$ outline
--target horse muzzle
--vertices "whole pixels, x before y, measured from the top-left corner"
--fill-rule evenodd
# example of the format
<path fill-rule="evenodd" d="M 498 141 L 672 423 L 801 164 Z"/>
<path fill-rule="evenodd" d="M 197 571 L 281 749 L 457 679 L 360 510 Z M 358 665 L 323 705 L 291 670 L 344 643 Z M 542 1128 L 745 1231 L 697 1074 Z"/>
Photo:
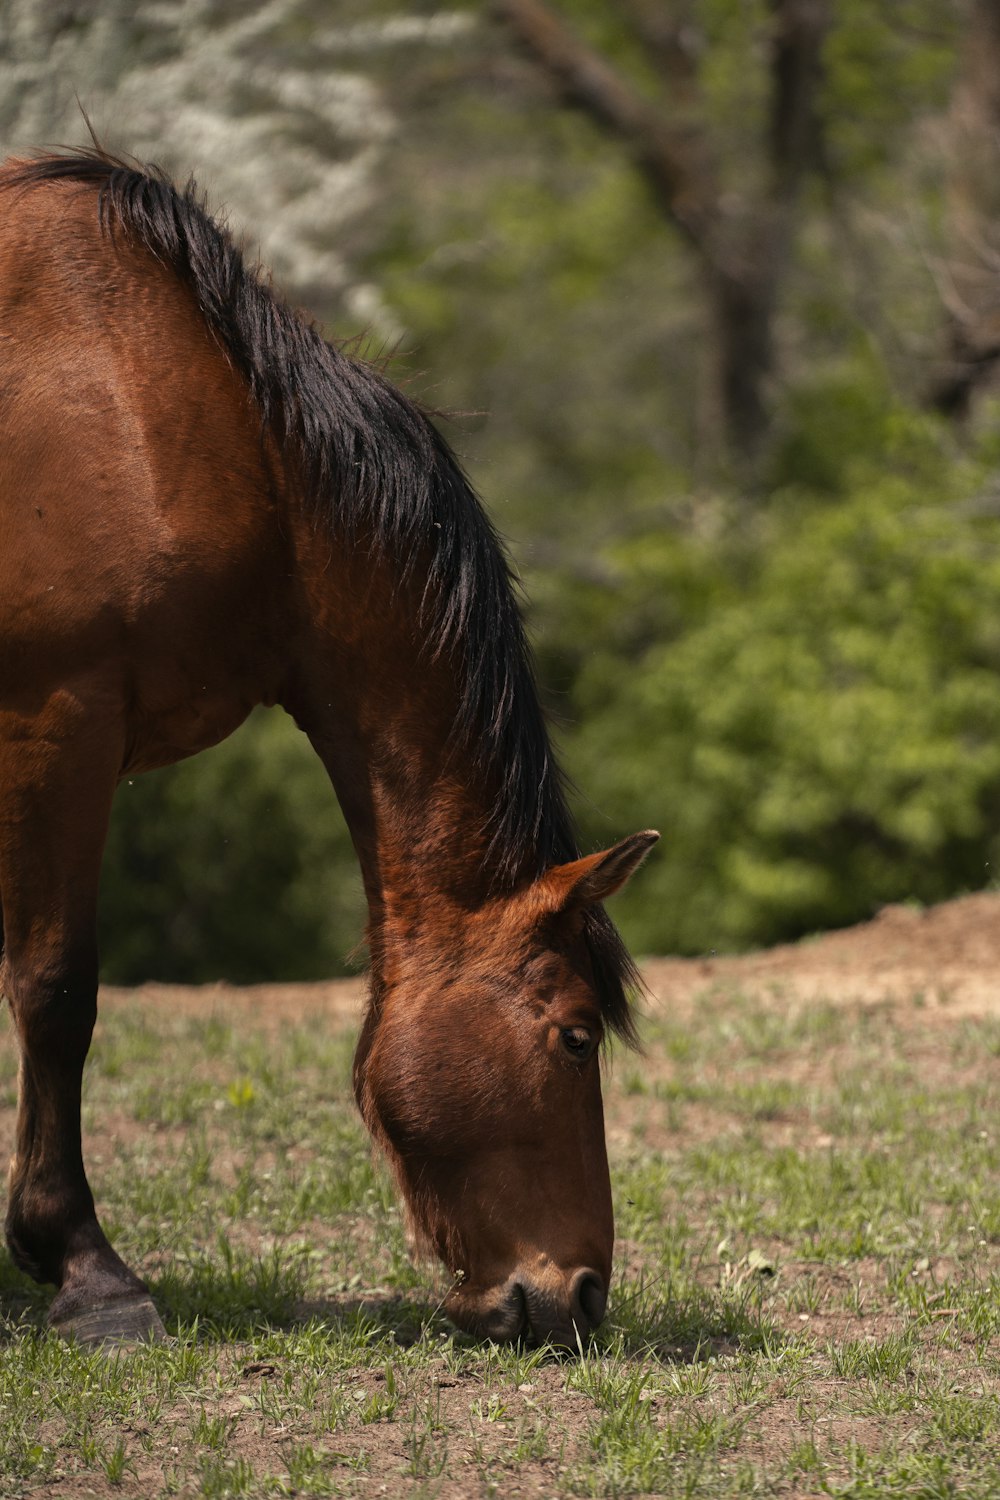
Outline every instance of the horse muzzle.
<path fill-rule="evenodd" d="M 584 1266 L 565 1276 L 537 1278 L 520 1271 L 511 1276 L 501 1287 L 477 1296 L 471 1288 L 457 1290 L 445 1302 L 445 1312 L 459 1327 L 477 1337 L 506 1342 L 522 1339 L 533 1344 L 545 1344 L 576 1351 L 602 1321 L 606 1310 L 607 1290 L 604 1280 L 597 1271 Z"/>

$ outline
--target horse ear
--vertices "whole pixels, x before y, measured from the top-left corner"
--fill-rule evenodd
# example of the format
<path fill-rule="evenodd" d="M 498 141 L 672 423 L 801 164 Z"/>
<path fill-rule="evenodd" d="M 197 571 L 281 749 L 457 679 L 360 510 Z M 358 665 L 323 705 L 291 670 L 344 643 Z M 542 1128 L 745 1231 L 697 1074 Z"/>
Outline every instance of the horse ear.
<path fill-rule="evenodd" d="M 649 830 L 637 833 L 606 850 L 548 870 L 540 881 L 546 906 L 553 911 L 579 910 L 599 904 L 623 887 L 641 864 L 659 837 L 659 832 Z"/>

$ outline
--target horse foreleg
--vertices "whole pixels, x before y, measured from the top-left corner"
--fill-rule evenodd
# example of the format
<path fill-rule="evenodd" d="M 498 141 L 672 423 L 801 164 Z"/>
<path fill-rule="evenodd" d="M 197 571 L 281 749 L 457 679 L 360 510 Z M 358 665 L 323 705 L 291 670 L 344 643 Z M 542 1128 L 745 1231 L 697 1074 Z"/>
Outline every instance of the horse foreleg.
<path fill-rule="evenodd" d="M 48 1319 L 59 1332 L 94 1342 L 162 1336 L 163 1330 L 146 1288 L 113 1250 L 98 1222 L 83 1163 L 80 1115 L 82 1073 L 95 1022 L 98 975 L 96 910 L 99 869 L 121 750 L 79 721 L 79 700 L 71 700 L 71 716 L 46 715 L 46 734 L 0 742 L 0 891 L 4 920 L 3 986 L 8 998 L 20 1049 L 19 1095 L 15 1150 L 10 1169 L 5 1235 L 15 1262 L 35 1279 L 58 1287 Z"/>

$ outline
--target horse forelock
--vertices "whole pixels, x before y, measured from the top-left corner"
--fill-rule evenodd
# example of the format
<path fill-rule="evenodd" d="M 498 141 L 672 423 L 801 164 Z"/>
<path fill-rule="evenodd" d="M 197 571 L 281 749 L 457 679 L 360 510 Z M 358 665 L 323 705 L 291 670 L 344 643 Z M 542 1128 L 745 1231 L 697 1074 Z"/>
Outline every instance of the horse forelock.
<path fill-rule="evenodd" d="M 488 860 L 498 892 L 580 853 L 538 695 L 514 581 L 501 541 L 448 444 L 427 412 L 392 385 L 377 369 L 330 342 L 278 296 L 258 267 L 249 266 L 227 228 L 211 218 L 193 179 L 179 190 L 163 170 L 115 157 L 96 147 L 72 153 L 46 154 L 5 168 L 0 185 L 19 189 L 57 182 L 96 190 L 100 222 L 112 243 L 120 233 L 169 267 L 194 296 L 205 322 L 243 378 L 287 461 L 300 474 L 307 503 L 346 539 L 363 534 L 408 578 L 423 567 L 421 622 L 429 655 L 450 653 L 458 688 L 453 738 L 497 790 L 488 826 Z M 640 986 L 637 973 L 609 917 L 599 908 L 587 914 L 584 931 L 602 1011 L 611 1029 L 630 1042 L 635 1039 L 628 992 Z"/>

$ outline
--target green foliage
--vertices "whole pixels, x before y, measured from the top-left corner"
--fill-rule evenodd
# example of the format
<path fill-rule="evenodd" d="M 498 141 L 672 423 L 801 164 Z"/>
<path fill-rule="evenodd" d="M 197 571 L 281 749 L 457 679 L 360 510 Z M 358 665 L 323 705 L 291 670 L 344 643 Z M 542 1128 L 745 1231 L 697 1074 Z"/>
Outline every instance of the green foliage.
<path fill-rule="evenodd" d="M 102 971 L 107 982 L 132 983 L 148 978 L 193 982 L 223 977 L 233 982 L 315 978 L 345 971 L 347 959 L 363 936 L 363 904 L 353 849 L 325 772 L 302 735 L 283 714 L 261 712 L 223 745 L 179 766 L 126 781 L 118 791 L 109 840 L 102 889 Z"/>
<path fill-rule="evenodd" d="M 938 0 L 903 0 L 889 11 L 868 5 L 865 0 L 850 0 L 833 8 L 833 23 L 824 53 L 826 80 L 823 104 L 833 167 L 839 176 L 852 180 L 874 167 L 887 165 L 900 134 L 908 131 L 919 112 L 944 107 L 954 75 L 962 18 L 959 8 L 940 4 Z"/>
<path fill-rule="evenodd" d="M 705 574 L 701 597 L 715 599 L 709 613 L 688 609 L 689 629 L 664 635 L 628 659 L 608 643 L 583 661 L 573 694 L 582 724 L 572 743 L 574 773 L 613 828 L 659 823 L 665 846 L 623 903 L 629 936 L 644 951 L 695 951 L 769 942 L 861 918 L 889 900 L 933 900 L 988 883 L 1000 824 L 1000 531 L 975 497 L 989 469 L 957 457 L 937 425 L 886 402 L 879 421 L 882 443 L 865 442 L 874 403 L 860 398 L 850 409 L 861 414 L 860 457 L 851 458 L 851 423 L 834 418 L 839 444 L 820 430 L 822 403 L 804 401 L 805 424 L 793 442 L 820 458 L 824 494 L 837 490 L 837 503 L 786 489 L 738 562 L 744 576 L 736 589 L 732 554 L 687 546 Z M 663 569 L 663 591 L 668 594 L 678 569 L 672 560 Z M 670 551 L 652 539 L 644 563 Z M 595 839 L 605 835 L 592 811 L 587 818 Z"/>

